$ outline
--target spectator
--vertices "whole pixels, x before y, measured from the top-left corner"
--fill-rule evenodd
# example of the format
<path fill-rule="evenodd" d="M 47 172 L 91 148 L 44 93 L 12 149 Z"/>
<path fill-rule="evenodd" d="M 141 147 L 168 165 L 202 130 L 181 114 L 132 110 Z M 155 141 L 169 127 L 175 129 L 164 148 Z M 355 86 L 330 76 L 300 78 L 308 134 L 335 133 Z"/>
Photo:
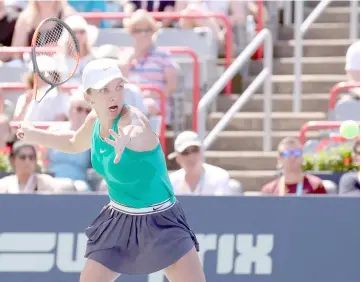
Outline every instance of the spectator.
<path fill-rule="evenodd" d="M 343 174 L 340 179 L 339 186 L 339 194 L 343 195 L 356 196 L 360 196 L 360 171 L 351 171 Z M 359 166 L 360 164 L 360 141 L 358 140 L 355 144 L 353 150 L 352 159 L 353 163 L 354 163 Z"/>
<path fill-rule="evenodd" d="M 84 18 L 78 15 L 73 15 L 65 19 L 65 21 L 74 32 L 79 43 L 80 51 L 80 58 L 78 66 L 75 73 L 69 82 L 77 83 L 81 83 L 81 78 L 82 72 L 86 64 L 95 58 L 92 52 L 92 48 L 98 36 L 99 32 L 98 28 L 93 25 L 89 25 Z M 74 69 L 76 62 L 69 58 L 65 64 L 71 69 Z M 69 48 L 68 44 L 65 45 Z M 69 40 L 66 37 L 65 40 Z"/>
<path fill-rule="evenodd" d="M 136 107 L 146 115 L 148 115 L 149 110 L 145 107 L 144 103 L 144 99 L 142 91 L 136 85 L 128 83 L 124 85 L 125 91 L 125 95 L 124 99 L 126 104 Z M 114 45 L 108 44 L 100 46 L 95 52 L 95 55 L 97 59 L 106 58 L 120 61 L 120 57 L 121 53 L 120 48 Z"/>
<path fill-rule="evenodd" d="M 181 195 L 230 195 L 228 183 L 230 178 L 228 172 L 218 167 L 203 163 L 202 158 L 202 151 L 201 153 L 202 145 L 199 136 L 195 132 L 187 131 L 183 131 L 176 139 L 174 145 L 175 153 L 169 154 L 168 159 L 176 158 L 176 161 L 182 168 L 170 174 L 170 179 L 176 194 Z"/>
<path fill-rule="evenodd" d="M 42 20 L 51 17 L 59 18 L 60 19 L 64 19 L 71 15 L 75 13 L 75 10 L 68 4 L 66 0 L 49 1 L 29 0 L 26 7 L 20 14 L 15 27 L 14 35 L 12 41 L 12 46 L 30 46 L 32 38 L 36 28 Z"/>
<path fill-rule="evenodd" d="M 359 83 L 360 81 L 360 57 L 361 41 L 358 41 L 354 43 L 348 48 L 346 55 L 346 63 L 345 67 L 347 78 L 348 81 L 352 83 Z M 351 92 L 356 95 L 357 98 L 360 98 L 360 88 L 355 88 L 357 89 L 352 89 Z"/>
<path fill-rule="evenodd" d="M 8 117 L 6 115 L 2 114 L 0 114 L 0 150 L 1 150 L 7 146 L 8 142 L 9 141 L 12 134 L 10 126 Z"/>
<path fill-rule="evenodd" d="M 299 195 L 308 194 L 325 194 L 327 193 L 321 179 L 312 175 L 304 173 L 302 167 L 303 159 L 302 155 L 303 155 L 302 145 L 297 138 L 290 137 L 286 137 L 279 143 L 278 148 L 279 158 L 278 156 L 279 167 L 283 173 L 279 178 L 264 185 L 261 191 L 262 194 L 271 195 L 276 195 L 295 194 Z"/>
<path fill-rule="evenodd" d="M 34 82 L 33 79 L 32 64 L 30 61 L 29 68 L 29 72 L 25 74 L 25 82 L 27 90 L 24 94 L 19 97 L 15 108 L 14 119 L 19 121 L 24 120 L 25 115 L 27 116 L 26 120 L 33 121 L 63 121 L 67 119 L 68 105 L 68 97 L 65 95 L 60 93 L 56 87 L 48 93 L 43 99 L 41 103 L 39 103 L 33 99 L 35 92 L 34 94 L 33 86 Z M 39 56 L 37 59 L 39 69 L 50 72 L 57 72 L 57 64 L 51 57 L 45 56 Z M 39 78 L 37 81 L 37 88 L 36 97 L 40 98 L 43 96 L 49 87 L 50 86 Z"/>
<path fill-rule="evenodd" d="M 132 13 L 137 10 L 141 9 L 145 10 L 149 12 L 153 12 L 157 11 L 162 12 L 174 12 L 175 8 L 175 2 L 177 1 L 169 1 L 165 0 L 161 1 L 145 0 L 133 1 L 135 0 L 125 0 L 123 4 L 124 6 L 124 12 L 127 13 Z M 172 24 L 172 20 L 168 19 L 163 19 L 165 20 L 162 20 L 163 27 L 170 27 Z"/>
<path fill-rule="evenodd" d="M 158 86 L 164 90 L 166 97 L 166 123 L 170 125 L 171 117 L 171 111 L 170 104 L 172 94 L 177 90 L 177 66 L 168 52 L 160 49 L 154 45 L 155 35 L 161 24 L 153 19 L 146 10 L 138 10 L 133 13 L 131 18 L 126 21 L 126 26 L 134 40 L 134 49 L 127 55 L 125 60 L 121 64 L 122 71 L 128 77 L 130 81 L 139 84 L 150 84 Z M 152 115 L 159 114 L 160 109 L 159 94 L 148 91 L 144 91 L 144 103 Z"/>
<path fill-rule="evenodd" d="M 23 142 L 18 140 L 13 146 L 12 151 L 10 155 L 10 162 L 14 170 L 15 174 L 7 176 L 1 179 L 0 180 L 0 193 L 22 193 L 45 192 L 52 192 L 54 187 L 54 182 L 53 178 L 49 175 L 44 174 L 36 172 L 37 168 L 37 154 L 36 150 L 34 146 Z"/>
<path fill-rule="evenodd" d="M 89 191 L 90 187 L 87 182 L 87 170 L 91 167 L 90 150 L 77 154 L 69 154 L 53 149 L 48 149 L 43 152 L 43 160 L 48 163 L 48 171 L 53 174 L 57 178 L 62 178 L 71 179 L 72 181 L 76 181 L 76 185 L 82 185 L 85 190 Z M 87 115 L 91 112 L 91 108 L 85 100 L 81 89 L 74 91 L 69 103 L 69 122 L 49 128 L 49 130 L 69 130 L 69 136 L 71 137 L 75 131 L 77 131 L 84 122 Z"/>
<path fill-rule="evenodd" d="M 0 46 L 11 46 L 12 39 L 18 15 L 17 13 L 11 12 L 5 9 L 4 2 L 0 0 L 0 31 L 1 29 L 0 38 Z M 7 61 L 12 58 L 10 57 L 12 56 L 4 55 L 0 55 L 0 61 Z"/>

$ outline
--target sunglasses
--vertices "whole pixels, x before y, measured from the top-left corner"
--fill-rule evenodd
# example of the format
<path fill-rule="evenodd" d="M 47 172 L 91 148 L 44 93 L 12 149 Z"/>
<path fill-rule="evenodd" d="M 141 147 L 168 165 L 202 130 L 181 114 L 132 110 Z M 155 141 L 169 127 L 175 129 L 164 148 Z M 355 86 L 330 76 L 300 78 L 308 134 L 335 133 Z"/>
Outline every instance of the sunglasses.
<path fill-rule="evenodd" d="M 91 109 L 85 107 L 77 106 L 76 109 L 77 113 L 84 113 L 89 114 L 91 111 Z"/>
<path fill-rule="evenodd" d="M 280 156 L 284 158 L 288 158 L 292 156 L 297 157 L 301 157 L 303 155 L 303 151 L 300 149 L 297 149 L 293 150 L 286 150 L 280 153 Z"/>
<path fill-rule="evenodd" d="M 199 153 L 200 152 L 200 148 L 198 147 L 194 147 L 189 149 L 184 150 L 181 154 L 183 156 L 187 156 L 191 154 Z"/>
<path fill-rule="evenodd" d="M 36 158 L 36 156 L 32 154 L 31 155 L 21 154 L 20 154 L 17 156 L 20 160 L 25 161 L 27 159 L 31 161 L 34 161 Z"/>
<path fill-rule="evenodd" d="M 144 33 L 149 34 L 147 33 L 152 33 L 153 31 L 153 29 L 151 28 L 146 28 L 142 29 L 138 28 L 135 28 L 133 31 L 133 33 L 137 34 Z"/>

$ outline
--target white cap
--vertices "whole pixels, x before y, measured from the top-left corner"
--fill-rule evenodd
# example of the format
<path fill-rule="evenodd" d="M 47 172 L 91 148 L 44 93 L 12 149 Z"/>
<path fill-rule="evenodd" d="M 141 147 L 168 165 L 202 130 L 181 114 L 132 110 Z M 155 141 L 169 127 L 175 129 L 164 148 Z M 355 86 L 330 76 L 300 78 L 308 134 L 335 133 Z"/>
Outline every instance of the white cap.
<path fill-rule="evenodd" d="M 82 82 L 84 91 L 86 91 L 90 88 L 95 89 L 101 89 L 110 82 L 115 79 L 121 78 L 124 82 L 128 83 L 128 80 L 124 76 L 120 70 L 118 65 L 118 61 L 113 59 L 98 59 L 90 62 L 86 65 L 83 71 L 82 78 Z"/>
<path fill-rule="evenodd" d="M 189 147 L 192 146 L 202 147 L 202 143 L 200 138 L 198 134 L 192 131 L 184 131 L 178 135 L 174 143 L 174 145 L 175 153 L 172 153 L 168 155 L 169 160 L 170 159 L 175 157 L 177 153 L 181 153 Z"/>

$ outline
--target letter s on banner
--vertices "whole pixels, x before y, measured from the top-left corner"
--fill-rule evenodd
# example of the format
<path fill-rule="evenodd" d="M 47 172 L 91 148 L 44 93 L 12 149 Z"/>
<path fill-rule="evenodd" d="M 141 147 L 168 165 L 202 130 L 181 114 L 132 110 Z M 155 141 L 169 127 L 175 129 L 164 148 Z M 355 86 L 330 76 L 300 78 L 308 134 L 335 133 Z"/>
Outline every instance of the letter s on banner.
<path fill-rule="evenodd" d="M 25 232 L 21 233 L 16 233 L 6 232 L 4 233 L 0 233 L 0 272 L 48 272 L 54 267 L 55 261 L 55 255 L 51 252 L 54 248 L 56 244 L 56 233 L 39 232 L 35 233 L 29 233 Z"/>

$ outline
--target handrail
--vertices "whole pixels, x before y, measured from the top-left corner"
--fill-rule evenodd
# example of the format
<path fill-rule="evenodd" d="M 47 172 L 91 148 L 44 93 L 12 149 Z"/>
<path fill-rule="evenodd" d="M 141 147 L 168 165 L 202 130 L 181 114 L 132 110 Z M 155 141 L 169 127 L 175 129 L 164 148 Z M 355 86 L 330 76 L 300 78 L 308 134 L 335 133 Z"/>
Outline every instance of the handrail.
<path fill-rule="evenodd" d="M 161 127 L 159 137 L 161 145 L 165 153 L 166 151 L 166 135 L 165 137 L 166 130 L 165 119 L 166 115 L 166 111 L 165 94 L 163 89 L 157 86 L 145 84 L 134 84 L 137 85 L 142 91 L 147 90 L 152 91 L 158 94 L 160 98 L 160 115 L 162 119 L 161 123 Z M 3 90 L 8 91 L 25 90 L 26 88 L 24 84 L 22 83 L 0 83 L 0 91 Z M 80 84 L 65 84 L 58 87 L 60 88 L 67 91 L 78 88 Z M 45 126 L 46 122 L 44 122 L 41 126 Z"/>
<path fill-rule="evenodd" d="M 306 142 L 306 135 L 307 131 L 312 130 L 332 129 L 336 129 L 340 127 L 342 123 L 342 121 L 311 121 L 302 125 L 302 126 L 299 131 L 299 139 L 302 145 Z M 358 125 L 360 126 L 360 124 L 358 121 Z"/>
<path fill-rule="evenodd" d="M 303 37 L 310 27 L 324 11 L 333 0 L 321 0 L 319 3 L 305 20 L 303 20 L 304 8 L 304 1 L 295 1 L 295 23 L 294 27 L 295 39 L 294 56 L 295 60 L 294 67 L 294 72 L 295 78 L 293 88 L 293 112 L 301 112 L 301 104 L 302 82 L 301 83 L 302 69 L 303 45 Z M 358 38 L 357 33 L 358 17 L 357 19 L 358 11 L 358 1 L 350 0 L 350 27 L 349 36 L 352 40 Z"/>
<path fill-rule="evenodd" d="M 359 38 L 358 28 L 359 24 L 358 10 L 360 8 L 358 7 L 359 1 L 355 0 L 351 0 L 350 3 L 350 20 L 349 35 L 350 39 L 355 39 Z"/>
<path fill-rule="evenodd" d="M 196 19 L 215 18 L 223 22 L 225 29 L 225 67 L 227 68 L 231 65 L 232 61 L 232 49 L 233 39 L 232 26 L 227 16 L 223 14 L 219 13 L 194 13 L 185 15 L 180 13 L 172 12 L 149 12 L 150 15 L 157 19 L 171 19 L 175 20 L 183 18 Z M 103 20 L 115 20 L 120 19 L 127 18 L 132 15 L 120 12 L 88 12 L 86 13 L 78 13 L 86 19 Z M 225 94 L 231 94 L 232 88 L 232 81 L 229 81 L 225 89 Z"/>
<path fill-rule="evenodd" d="M 302 68 L 303 46 L 303 37 L 308 30 L 311 25 L 321 14 L 325 9 L 333 0 L 321 0 L 319 3 L 305 20 L 303 19 L 304 9 L 304 1 L 295 1 L 295 20 L 294 29 L 295 39 L 294 56 L 295 60 L 294 67 L 294 74 L 295 78 L 293 88 L 293 112 L 301 112 L 301 102 L 302 84 L 301 80 L 302 74 Z"/>
<path fill-rule="evenodd" d="M 272 101 L 272 72 L 273 50 L 272 36 L 270 31 L 267 28 L 259 32 L 232 64 L 214 84 L 211 88 L 203 97 L 200 101 L 198 108 L 198 114 L 199 120 L 198 127 L 198 131 L 204 145 L 204 150 L 208 149 L 211 144 L 215 141 L 220 131 L 224 129 L 236 112 L 238 112 L 254 93 L 263 81 L 264 85 L 264 129 L 263 148 L 266 152 L 271 150 L 271 123 Z M 265 45 L 264 69 L 248 87 L 228 111 L 217 124 L 209 134 L 205 138 L 206 130 L 206 114 L 207 108 L 219 94 L 227 82 L 232 78 L 254 53 L 255 51 L 264 41 Z"/>
<path fill-rule="evenodd" d="M 341 82 L 339 82 L 332 87 L 330 91 L 329 101 L 328 105 L 329 111 L 333 111 L 335 107 L 337 99 L 336 100 L 338 93 L 339 95 L 342 91 L 347 90 L 354 88 L 358 88 L 360 87 L 360 83 Z"/>
<path fill-rule="evenodd" d="M 263 17 L 264 17 L 263 13 L 264 5 L 264 0 L 257 0 L 257 9 L 258 7 L 257 16 L 257 27 L 256 25 L 257 32 L 260 32 L 264 27 L 264 21 Z M 263 46 L 261 45 L 257 50 L 255 55 L 256 59 L 261 59 L 263 55 Z"/>
<path fill-rule="evenodd" d="M 198 119 L 197 114 L 197 110 L 200 97 L 200 79 L 199 60 L 197 55 L 195 51 L 190 48 L 186 47 L 162 47 L 161 49 L 168 51 L 173 54 L 187 54 L 192 58 L 193 62 L 193 93 L 192 116 L 192 127 L 194 131 L 197 131 L 197 123 Z M 31 53 L 31 47 L 0 47 L 0 54 L 16 54 Z M 120 47 L 121 50 L 130 49 L 126 47 Z M 49 50 L 45 50 L 45 52 L 50 52 Z"/>

